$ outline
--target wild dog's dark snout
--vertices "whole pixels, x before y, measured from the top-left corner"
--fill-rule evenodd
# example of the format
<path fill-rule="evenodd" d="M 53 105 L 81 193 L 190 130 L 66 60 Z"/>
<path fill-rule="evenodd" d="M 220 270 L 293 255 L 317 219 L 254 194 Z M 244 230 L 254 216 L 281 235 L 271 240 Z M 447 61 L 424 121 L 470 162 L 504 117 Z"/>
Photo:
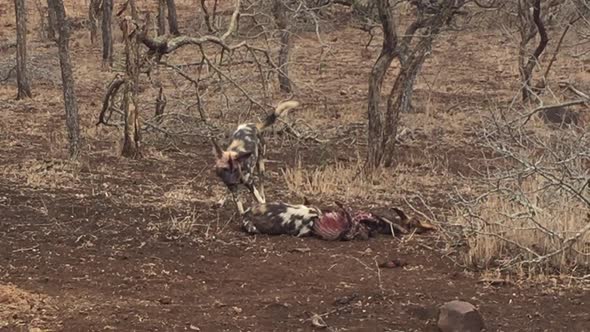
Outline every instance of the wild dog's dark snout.
<path fill-rule="evenodd" d="M 230 187 L 232 186 L 237 187 L 237 185 L 241 183 L 241 178 L 238 170 L 233 170 L 225 168 L 221 169 L 218 169 L 217 174 L 221 179 L 226 186 Z"/>
<path fill-rule="evenodd" d="M 216 173 L 226 185 L 237 185 L 243 182 L 244 177 L 248 178 L 251 167 L 250 164 L 252 164 L 249 160 L 252 154 L 251 152 L 243 152 L 245 153 L 233 154 L 229 153 L 223 154 L 221 158 L 218 159 L 216 167 Z"/>

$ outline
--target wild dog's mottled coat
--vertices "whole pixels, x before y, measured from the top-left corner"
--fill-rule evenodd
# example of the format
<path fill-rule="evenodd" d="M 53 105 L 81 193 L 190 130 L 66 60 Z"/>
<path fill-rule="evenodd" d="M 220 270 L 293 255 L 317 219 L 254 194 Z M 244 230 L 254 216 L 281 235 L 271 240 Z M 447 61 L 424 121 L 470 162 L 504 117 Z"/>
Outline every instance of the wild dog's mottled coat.
<path fill-rule="evenodd" d="M 311 206 L 301 205 L 295 205 L 279 202 L 260 204 L 255 206 L 243 216 L 243 227 L 248 233 L 255 234 L 259 233 L 273 235 L 285 234 L 299 236 L 311 235 L 313 224 L 321 215 L 321 211 L 317 208 Z"/>
<path fill-rule="evenodd" d="M 228 188 L 232 194 L 233 198 L 237 205 L 240 213 L 244 212 L 241 201 L 238 196 L 238 186 L 241 184 L 245 185 L 254 196 L 259 203 L 265 203 L 262 189 L 262 194 L 256 189 L 255 184 L 257 182 L 256 175 L 262 175 L 264 171 L 263 155 L 265 148 L 262 135 L 263 130 L 270 126 L 283 114 L 290 109 L 300 106 L 297 101 L 288 101 L 278 105 L 273 113 L 268 116 L 263 122 L 257 123 L 249 123 L 241 124 L 232 135 L 231 143 L 225 151 L 220 148 L 216 141 L 212 141 L 215 147 L 217 157 L 216 164 L 216 173 Z"/>

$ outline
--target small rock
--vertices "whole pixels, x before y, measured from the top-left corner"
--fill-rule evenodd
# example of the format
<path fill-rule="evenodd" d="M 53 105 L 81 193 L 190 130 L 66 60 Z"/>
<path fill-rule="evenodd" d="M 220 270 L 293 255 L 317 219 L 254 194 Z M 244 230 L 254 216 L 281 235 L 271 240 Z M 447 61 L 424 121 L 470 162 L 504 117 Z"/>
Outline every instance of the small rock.
<path fill-rule="evenodd" d="M 164 297 L 160 299 L 159 298 L 159 302 L 162 304 L 167 305 L 172 303 L 172 299 L 169 297 Z"/>
<path fill-rule="evenodd" d="M 380 269 L 381 268 L 394 268 L 403 267 L 408 265 L 407 262 L 396 259 L 392 259 L 392 260 L 387 261 L 378 265 Z"/>
<path fill-rule="evenodd" d="M 446 303 L 440 307 L 439 311 L 438 326 L 441 332 L 477 332 L 482 331 L 485 327 L 482 316 L 472 303 L 455 300 Z"/>

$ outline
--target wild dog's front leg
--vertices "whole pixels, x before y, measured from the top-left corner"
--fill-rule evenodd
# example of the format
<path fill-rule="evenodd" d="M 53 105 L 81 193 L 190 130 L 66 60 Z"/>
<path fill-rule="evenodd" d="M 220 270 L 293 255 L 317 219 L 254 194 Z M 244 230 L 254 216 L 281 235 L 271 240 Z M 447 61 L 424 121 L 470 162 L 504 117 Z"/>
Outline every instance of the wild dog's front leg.
<path fill-rule="evenodd" d="M 266 199 L 264 189 L 264 184 L 261 182 L 259 186 L 260 190 L 259 188 L 259 193 L 261 197 L 264 202 L 265 203 L 266 203 Z"/>
<path fill-rule="evenodd" d="M 265 167 L 264 162 L 263 155 L 262 155 L 258 162 L 258 181 L 259 189 L 260 187 L 259 193 L 261 197 L 264 202 L 266 201 L 265 196 L 264 188 L 265 172 Z"/>
<path fill-rule="evenodd" d="M 246 184 L 247 187 L 254 196 L 257 202 L 261 204 L 265 204 L 266 203 L 265 198 L 258 190 L 254 185 L 255 184 Z"/>
<path fill-rule="evenodd" d="M 228 194 L 224 194 L 220 200 L 218 201 L 217 201 L 216 205 L 221 208 L 222 207 L 224 206 L 226 202 L 229 195 Z"/>
<path fill-rule="evenodd" d="M 245 214 L 245 211 L 242 200 L 238 192 L 232 192 L 232 198 L 235 204 L 238 211 L 238 212 L 241 216 Z"/>
<path fill-rule="evenodd" d="M 257 162 L 257 178 L 260 190 L 258 192 L 254 186 L 254 195 L 257 196 L 257 200 L 261 203 L 265 203 L 266 201 L 264 189 L 265 171 L 266 144 L 262 135 L 259 139 L 259 144 L 258 148 L 259 150 L 259 154 Z"/>
<path fill-rule="evenodd" d="M 265 173 L 265 165 L 263 156 L 262 155 L 258 161 L 258 172 L 261 178 L 264 177 Z"/>
<path fill-rule="evenodd" d="M 263 136 L 259 136 L 259 142 L 258 146 L 259 154 L 258 158 L 257 163 L 258 174 L 262 177 L 264 176 L 265 172 L 265 165 L 264 163 L 266 155 L 266 143 Z"/>

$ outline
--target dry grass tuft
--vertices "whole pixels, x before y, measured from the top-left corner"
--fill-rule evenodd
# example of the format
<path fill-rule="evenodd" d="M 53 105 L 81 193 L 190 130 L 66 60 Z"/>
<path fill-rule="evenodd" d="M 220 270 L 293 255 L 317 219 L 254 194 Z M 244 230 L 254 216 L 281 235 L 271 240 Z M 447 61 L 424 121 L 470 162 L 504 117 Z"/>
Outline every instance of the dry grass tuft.
<path fill-rule="evenodd" d="M 398 194 L 405 177 L 400 174 L 397 176 L 392 172 L 389 173 L 385 170 L 381 170 L 370 176 L 363 174 L 363 166 L 360 160 L 355 164 L 345 164 L 337 162 L 336 163 L 318 167 L 313 169 L 305 169 L 299 160 L 296 167 L 283 169 L 283 177 L 287 185 L 289 191 L 299 196 L 315 197 L 313 199 L 319 199 L 370 200 L 374 201 L 385 196 Z"/>
<path fill-rule="evenodd" d="M 182 185 L 176 186 L 172 189 L 164 193 L 164 206 L 172 207 L 190 203 L 199 202 L 203 201 L 195 198 L 200 196 L 192 189 L 190 184 L 184 184 Z"/>
<path fill-rule="evenodd" d="M 23 326 L 25 324 L 29 325 L 29 331 L 37 330 L 40 331 L 42 330 L 32 327 L 41 325 L 54 314 L 54 309 L 52 305 L 53 300 L 44 294 L 37 294 L 31 293 L 13 285 L 6 285 L 0 284 L 0 329 L 7 328 L 14 328 L 18 325 Z"/>
<path fill-rule="evenodd" d="M 79 173 L 80 163 L 67 160 L 50 159 L 48 160 L 28 160 L 22 163 L 8 165 L 0 169 L 0 174 L 6 178 L 10 178 L 20 182 L 24 181 L 26 185 L 36 188 L 70 188 L 79 181 Z"/>
<path fill-rule="evenodd" d="M 528 178 L 521 186 L 524 190 L 522 196 L 499 193 L 492 194 L 475 210 L 468 214 L 462 213 L 455 220 L 466 228 L 468 248 L 463 257 L 466 264 L 480 268 L 503 267 L 520 267 L 526 274 L 551 274 L 557 272 L 567 272 L 590 269 L 590 232 L 583 233 L 569 248 L 566 239 L 574 237 L 590 223 L 590 208 L 563 191 L 546 191 L 546 183 L 540 176 Z"/>
<path fill-rule="evenodd" d="M 158 222 L 150 222 L 148 225 L 148 230 L 153 232 L 157 236 L 162 236 L 169 240 L 176 240 L 186 238 L 191 236 L 195 231 L 198 222 L 199 215 L 193 211 L 192 213 L 186 216 L 182 217 L 172 216 L 168 221 Z"/>

